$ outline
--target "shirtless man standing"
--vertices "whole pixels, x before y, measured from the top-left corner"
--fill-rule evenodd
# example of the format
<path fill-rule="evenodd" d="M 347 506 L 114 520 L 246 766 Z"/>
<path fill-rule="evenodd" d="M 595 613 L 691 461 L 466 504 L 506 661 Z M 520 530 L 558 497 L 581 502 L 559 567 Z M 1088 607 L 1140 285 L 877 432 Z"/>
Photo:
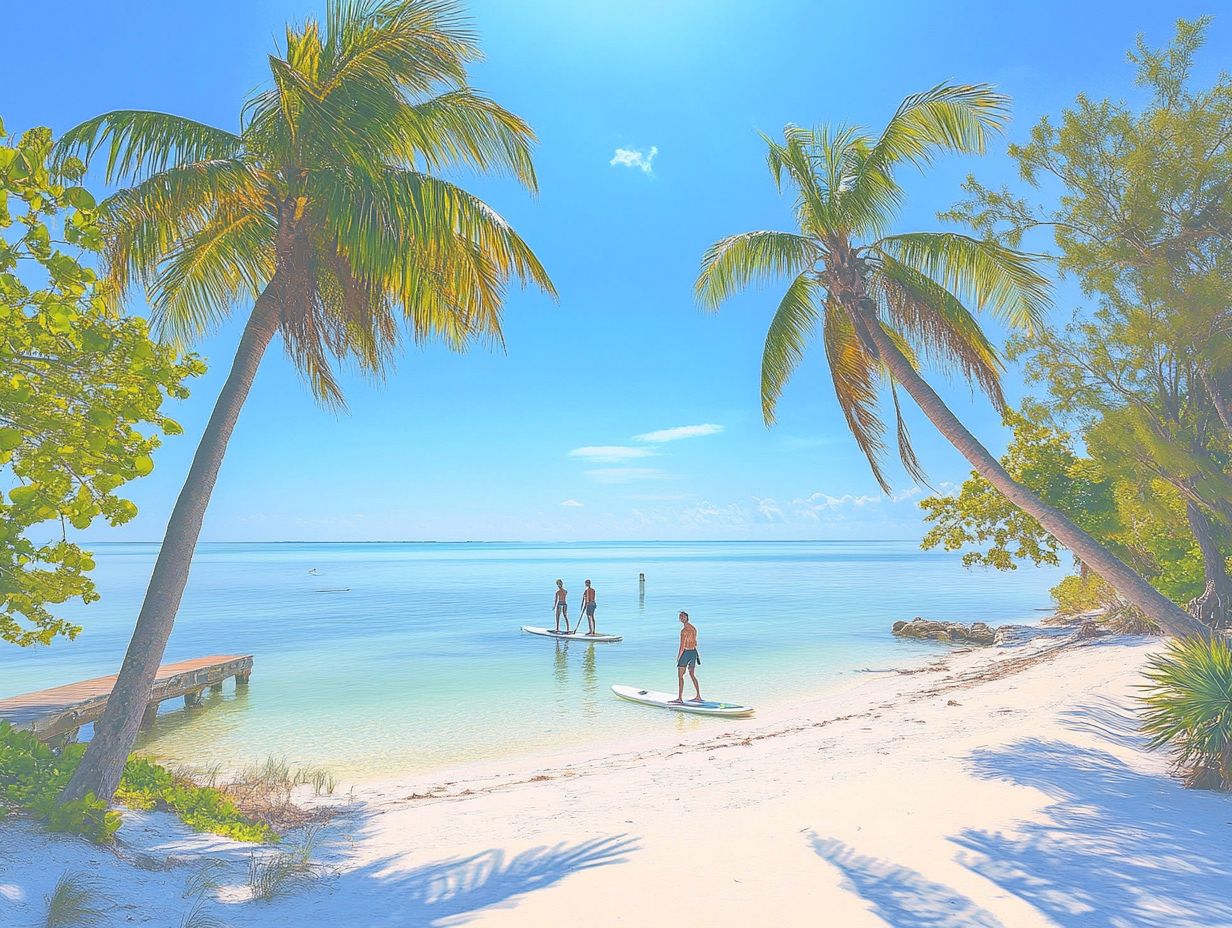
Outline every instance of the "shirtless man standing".
<path fill-rule="evenodd" d="M 588 620 L 588 635 L 596 635 L 595 613 L 596 609 L 596 590 L 592 587 L 590 579 L 584 580 L 585 588 L 583 593 L 582 606 L 583 612 Z"/>
<path fill-rule="evenodd" d="M 560 621 L 564 617 L 566 627 L 564 632 L 568 633 L 569 629 L 569 623 L 567 605 L 567 591 L 563 585 L 563 580 L 559 579 L 555 582 L 557 587 L 554 597 L 555 631 L 560 632 Z"/>
<path fill-rule="evenodd" d="M 671 701 L 677 704 L 683 704 L 684 675 L 687 670 L 695 690 L 696 696 L 689 702 L 703 702 L 695 670 L 696 665 L 701 664 L 697 649 L 697 628 L 691 624 L 687 612 L 681 611 L 679 615 L 679 620 L 682 624 L 677 662 L 678 678 L 678 699 Z"/>

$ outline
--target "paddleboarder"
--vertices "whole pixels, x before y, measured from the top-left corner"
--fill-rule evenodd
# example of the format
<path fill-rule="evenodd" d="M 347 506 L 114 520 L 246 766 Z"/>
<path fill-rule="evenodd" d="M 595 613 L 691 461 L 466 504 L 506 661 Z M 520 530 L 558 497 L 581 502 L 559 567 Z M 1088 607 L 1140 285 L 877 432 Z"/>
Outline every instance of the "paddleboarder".
<path fill-rule="evenodd" d="M 678 615 L 682 626 L 677 660 L 678 680 L 678 698 L 672 701 L 673 704 L 683 704 L 684 675 L 687 670 L 697 695 L 690 702 L 703 702 L 695 670 L 700 661 L 697 646 L 697 629 L 690 621 L 688 613 L 682 610 Z"/>
<path fill-rule="evenodd" d="M 565 627 L 566 634 L 569 630 L 569 623 L 567 605 L 567 591 L 563 585 L 563 580 L 557 578 L 556 583 L 557 588 L 554 595 L 555 632 L 561 632 L 560 625 L 561 619 L 564 618 L 566 629 Z"/>
<path fill-rule="evenodd" d="M 582 606 L 583 612 L 588 621 L 588 635 L 596 635 L 595 613 L 596 609 L 596 592 L 591 583 L 590 578 L 584 581 L 585 588 L 583 594 Z"/>

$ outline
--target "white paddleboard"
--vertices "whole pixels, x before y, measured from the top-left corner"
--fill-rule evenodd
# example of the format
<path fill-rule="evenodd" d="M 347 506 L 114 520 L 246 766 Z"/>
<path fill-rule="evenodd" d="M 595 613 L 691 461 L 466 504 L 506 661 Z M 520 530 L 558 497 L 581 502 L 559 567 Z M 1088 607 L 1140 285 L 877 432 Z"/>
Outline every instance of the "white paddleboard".
<path fill-rule="evenodd" d="M 753 714 L 754 708 L 745 705 L 707 700 L 702 702 L 688 701 L 677 703 L 673 694 L 642 689 L 624 685 L 614 685 L 610 688 L 617 696 L 630 701 L 645 705 L 698 714 L 729 717 L 746 717 Z"/>
<path fill-rule="evenodd" d="M 526 633 L 559 639 L 598 642 L 616 642 L 622 640 L 622 636 L 616 635 L 599 633 L 592 635 L 580 631 L 569 633 L 561 632 L 541 627 L 524 626 L 520 629 Z"/>

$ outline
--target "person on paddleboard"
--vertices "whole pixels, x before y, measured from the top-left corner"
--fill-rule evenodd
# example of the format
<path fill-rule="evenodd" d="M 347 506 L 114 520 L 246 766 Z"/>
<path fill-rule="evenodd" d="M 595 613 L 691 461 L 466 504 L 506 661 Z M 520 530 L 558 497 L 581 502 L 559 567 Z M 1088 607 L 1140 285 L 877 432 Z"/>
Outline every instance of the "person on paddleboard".
<path fill-rule="evenodd" d="M 697 629 L 690 621 L 688 613 L 682 610 L 678 615 L 682 626 L 677 660 L 678 680 L 678 696 L 672 703 L 683 704 L 684 675 L 687 670 L 697 695 L 690 702 L 703 702 L 695 669 L 700 662 L 697 646 Z"/>
<path fill-rule="evenodd" d="M 584 581 L 585 588 L 583 594 L 582 607 L 583 613 L 588 621 L 588 635 L 596 635 L 595 613 L 596 609 L 596 590 L 592 587 L 590 578 Z M 580 622 L 581 617 L 579 617 L 579 626 Z"/>
<path fill-rule="evenodd" d="M 560 625 L 562 617 L 565 622 L 565 631 L 568 632 L 569 623 L 567 605 L 567 591 L 563 585 L 563 580 L 559 579 L 556 582 L 556 589 L 554 597 L 555 631 L 559 633 L 561 630 Z"/>

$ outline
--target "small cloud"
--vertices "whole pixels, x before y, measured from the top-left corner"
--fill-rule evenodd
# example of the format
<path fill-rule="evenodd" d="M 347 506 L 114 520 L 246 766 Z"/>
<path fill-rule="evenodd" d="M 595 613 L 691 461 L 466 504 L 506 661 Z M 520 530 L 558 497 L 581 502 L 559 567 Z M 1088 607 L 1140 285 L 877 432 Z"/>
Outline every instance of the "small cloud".
<path fill-rule="evenodd" d="M 617 446 L 587 446 L 574 449 L 569 452 L 569 456 L 581 458 L 596 462 L 618 462 L 631 459 L 650 457 L 655 454 L 654 450 L 639 447 Z"/>
<path fill-rule="evenodd" d="M 565 500 L 560 503 L 561 506 L 569 508 L 580 508 L 584 507 L 584 503 L 571 498 Z"/>
<path fill-rule="evenodd" d="M 610 166 L 622 166 L 640 170 L 646 174 L 652 174 L 652 163 L 658 152 L 657 146 L 651 146 L 649 150 L 645 152 L 639 149 L 623 148 L 617 148 L 610 162 Z"/>
<path fill-rule="evenodd" d="M 706 436 L 720 433 L 724 431 L 724 425 L 708 423 L 669 428 L 650 432 L 634 436 L 634 440 L 652 443 L 661 443 L 696 437 Z"/>
<path fill-rule="evenodd" d="M 858 508 L 866 505 L 880 503 L 882 497 L 875 495 L 859 495 L 845 494 L 838 497 L 819 492 L 815 492 L 807 497 L 793 500 L 791 504 L 797 508 L 801 516 L 811 519 L 818 519 L 823 511 L 835 511 L 849 506 Z"/>
<path fill-rule="evenodd" d="M 618 484 L 636 481 L 658 479 L 662 477 L 664 472 L 659 469 L 647 467 L 613 467 L 592 469 L 585 472 L 588 476 L 600 483 L 611 484 Z"/>
<path fill-rule="evenodd" d="M 891 494 L 890 499 L 891 503 L 899 503 L 913 498 L 921 493 L 919 486 L 912 486 L 910 488 Z"/>
<path fill-rule="evenodd" d="M 779 522 L 784 521 L 785 517 L 782 510 L 773 498 L 764 498 L 754 497 L 757 511 L 765 520 L 772 522 Z"/>

